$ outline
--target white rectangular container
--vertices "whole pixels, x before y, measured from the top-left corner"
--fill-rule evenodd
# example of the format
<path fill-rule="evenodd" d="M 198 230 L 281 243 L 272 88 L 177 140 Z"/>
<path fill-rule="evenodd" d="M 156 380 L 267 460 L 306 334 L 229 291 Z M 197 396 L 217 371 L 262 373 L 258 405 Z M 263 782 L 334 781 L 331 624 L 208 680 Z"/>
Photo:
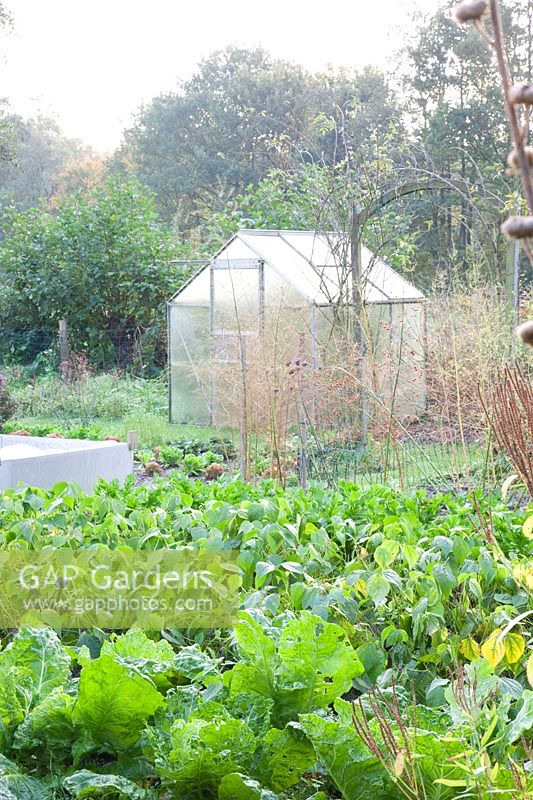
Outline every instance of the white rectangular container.
<path fill-rule="evenodd" d="M 0 434 L 0 490 L 15 488 L 19 483 L 45 488 L 50 488 L 57 483 L 64 481 L 74 482 L 87 492 L 92 491 L 99 478 L 109 481 L 116 478 L 122 482 L 133 471 L 133 454 L 128 444 L 111 441 L 98 441 L 5 435 Z M 35 454 L 17 454 L 15 445 L 25 445 L 38 450 Z M 2 448 L 7 448 L 2 457 Z"/>

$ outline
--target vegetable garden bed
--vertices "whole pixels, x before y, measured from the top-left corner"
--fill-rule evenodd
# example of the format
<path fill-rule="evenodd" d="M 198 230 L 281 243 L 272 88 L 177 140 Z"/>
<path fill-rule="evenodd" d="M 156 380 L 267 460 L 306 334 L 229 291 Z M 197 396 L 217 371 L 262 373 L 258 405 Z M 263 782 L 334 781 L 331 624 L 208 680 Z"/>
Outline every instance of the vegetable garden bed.
<path fill-rule="evenodd" d="M 3 798 L 130 798 L 134 800 L 205 799 L 237 800 L 402 798 L 527 797 L 532 790 L 531 743 L 533 732 L 533 676 L 526 670 L 531 644 L 531 542 L 522 531 L 523 517 L 494 500 L 400 493 L 379 485 L 364 491 L 348 483 L 331 492 L 319 487 L 282 491 L 273 481 L 254 486 L 234 480 L 207 485 L 178 474 L 142 487 L 101 483 L 90 496 L 63 485 L 53 490 L 9 490 L 0 495 L 0 549 L 87 548 L 100 544 L 133 550 L 207 545 L 237 550 L 243 577 L 241 611 L 232 630 L 128 631 L 23 629 L 15 635 L 5 630 L 0 658 L 0 790 Z"/>

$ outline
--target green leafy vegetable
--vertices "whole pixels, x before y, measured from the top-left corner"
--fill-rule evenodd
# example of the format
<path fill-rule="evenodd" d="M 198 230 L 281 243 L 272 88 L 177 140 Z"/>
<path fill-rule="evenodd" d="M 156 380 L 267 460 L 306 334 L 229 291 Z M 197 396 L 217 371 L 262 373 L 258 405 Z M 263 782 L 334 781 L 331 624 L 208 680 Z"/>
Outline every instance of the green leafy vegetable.
<path fill-rule="evenodd" d="M 99 774 L 86 770 L 81 770 L 64 779 L 62 785 L 65 790 L 77 800 L 85 800 L 85 798 L 114 798 L 118 800 L 155 800 L 155 793 L 139 787 L 134 783 L 121 776 Z"/>
<path fill-rule="evenodd" d="M 136 743 L 146 722 L 158 708 L 164 705 L 164 700 L 153 684 L 139 674 L 114 661 L 110 656 L 104 655 L 95 660 L 85 663 L 81 672 L 78 697 L 73 712 L 73 722 L 83 727 L 87 734 L 95 742 L 112 748 L 117 751 L 126 749 Z"/>

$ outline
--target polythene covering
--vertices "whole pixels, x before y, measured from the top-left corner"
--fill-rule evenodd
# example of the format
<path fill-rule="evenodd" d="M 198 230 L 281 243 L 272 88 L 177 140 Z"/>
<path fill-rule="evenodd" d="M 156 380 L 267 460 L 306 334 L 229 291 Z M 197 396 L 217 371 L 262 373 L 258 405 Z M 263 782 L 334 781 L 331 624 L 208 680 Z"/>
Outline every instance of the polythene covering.
<path fill-rule="evenodd" d="M 239 232 L 183 287 L 170 300 L 168 306 L 170 392 L 170 421 L 203 423 L 230 422 L 231 414 L 223 409 L 237 408 L 242 401 L 243 377 L 264 358 L 290 359 L 293 353 L 303 353 L 316 370 L 342 348 L 347 358 L 354 341 L 353 288 L 348 244 L 342 235 L 295 231 L 244 231 Z M 424 294 L 363 246 L 361 252 L 361 293 L 366 307 L 368 350 L 390 368 L 373 371 L 374 391 L 395 394 L 394 401 L 403 413 L 419 413 L 425 402 L 423 333 L 424 327 Z M 396 377 L 391 379 L 393 362 L 397 364 Z M 264 372 L 275 369 L 265 363 Z M 347 347 L 338 345 L 343 336 Z"/>

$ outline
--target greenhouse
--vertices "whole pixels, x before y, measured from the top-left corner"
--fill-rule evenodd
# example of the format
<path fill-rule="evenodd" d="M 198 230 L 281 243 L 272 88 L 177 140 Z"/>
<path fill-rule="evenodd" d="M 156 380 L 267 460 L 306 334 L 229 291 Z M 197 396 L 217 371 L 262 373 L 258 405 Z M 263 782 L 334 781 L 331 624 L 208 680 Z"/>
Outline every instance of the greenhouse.
<path fill-rule="evenodd" d="M 395 414 L 420 414 L 425 406 L 424 294 L 364 246 L 360 248 L 360 271 L 355 277 L 348 239 L 344 235 L 306 231 L 239 230 L 168 302 L 170 421 L 203 424 L 231 424 L 253 389 L 245 382 L 253 380 L 257 395 L 264 397 L 267 391 L 284 392 L 294 391 L 294 374 L 305 365 L 306 387 L 303 393 L 300 377 L 297 388 L 316 411 L 322 396 L 338 394 L 341 381 L 331 378 L 335 368 L 345 376 L 354 372 L 354 364 L 363 364 L 359 372 L 379 406 L 389 405 L 394 394 Z M 358 354 L 354 344 L 356 287 L 364 303 L 365 355 Z M 329 369 L 330 383 L 317 379 Z"/>

